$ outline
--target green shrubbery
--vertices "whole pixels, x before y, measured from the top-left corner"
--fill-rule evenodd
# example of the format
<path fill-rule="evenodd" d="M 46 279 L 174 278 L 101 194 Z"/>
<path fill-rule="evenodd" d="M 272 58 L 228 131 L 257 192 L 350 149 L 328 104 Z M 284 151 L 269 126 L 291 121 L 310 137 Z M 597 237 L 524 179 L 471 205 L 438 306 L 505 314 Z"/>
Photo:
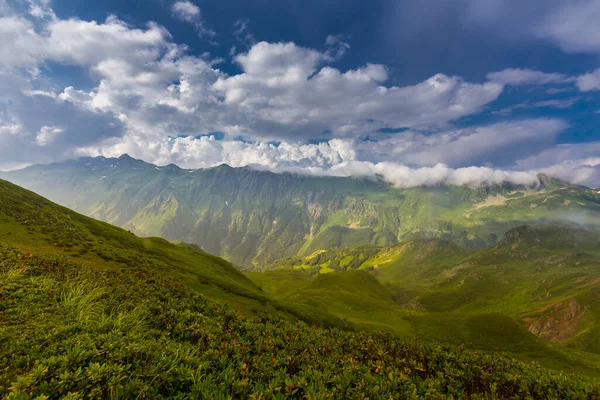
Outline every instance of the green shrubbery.
<path fill-rule="evenodd" d="M 322 328 L 263 315 L 261 319 L 249 320 L 221 306 L 210 303 L 177 282 L 137 269 L 93 270 L 62 257 L 24 254 L 13 248 L 0 247 L 0 396 L 12 399 L 47 398 L 205 398 L 209 399 L 348 398 L 386 399 L 391 398 L 561 398 L 597 399 L 600 395 L 600 382 L 595 379 L 545 370 L 536 364 L 525 364 L 500 355 L 440 347 L 419 347 L 397 341 L 387 333 L 373 334 Z"/>

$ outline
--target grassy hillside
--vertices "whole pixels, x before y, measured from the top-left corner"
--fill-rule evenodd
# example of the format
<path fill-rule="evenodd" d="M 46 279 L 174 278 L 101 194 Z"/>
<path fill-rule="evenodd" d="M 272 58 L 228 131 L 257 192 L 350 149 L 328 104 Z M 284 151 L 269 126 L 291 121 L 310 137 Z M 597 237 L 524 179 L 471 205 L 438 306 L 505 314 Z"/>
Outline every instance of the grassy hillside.
<path fill-rule="evenodd" d="M 174 279 L 209 298 L 229 305 L 247 314 L 260 314 L 265 311 L 276 314 L 280 313 L 313 322 L 319 322 L 330 325 L 344 325 L 341 321 L 316 309 L 290 303 L 283 304 L 273 299 L 226 261 L 201 251 L 197 251 L 193 246 L 171 243 L 159 238 L 141 238 L 123 229 L 78 214 L 8 182 L 0 180 L 0 243 L 17 246 L 23 251 L 35 254 L 60 254 L 68 256 L 74 260 L 98 269 L 129 268 L 136 270 L 151 269 L 162 276 Z"/>
<path fill-rule="evenodd" d="M 570 185 L 540 175 L 540 186 L 529 188 L 508 186 L 480 187 L 453 186 L 400 189 L 383 182 L 364 179 L 303 176 L 286 173 L 282 174 L 223 166 L 202 170 L 183 170 L 173 165 L 160 167 L 124 156 L 118 159 L 88 158 L 45 166 L 36 166 L 3 174 L 5 178 L 84 214 L 122 227 L 142 236 L 157 236 L 199 245 L 208 253 L 217 254 L 246 269 L 262 269 L 281 259 L 308 256 L 320 250 L 335 248 L 351 248 L 366 244 L 389 247 L 412 238 L 439 238 L 451 240 L 467 249 L 480 249 L 496 244 L 505 232 L 517 226 L 534 221 L 577 221 L 600 231 L 600 194 L 587 188 Z"/>
<path fill-rule="evenodd" d="M 477 349 L 506 351 L 525 360 L 535 359 L 548 366 L 566 369 L 596 370 L 600 368 L 600 353 L 597 339 L 600 335 L 600 235 L 573 226 L 557 224 L 518 227 L 510 231 L 491 249 L 468 251 L 449 241 L 438 239 L 413 239 L 389 248 L 360 247 L 355 249 L 334 249 L 282 261 L 282 268 L 266 272 L 245 273 L 266 291 L 283 299 L 292 299 L 310 304 L 319 304 L 330 312 L 365 329 L 390 329 L 399 337 L 431 343 L 462 344 Z M 340 260 L 350 267 L 340 267 Z M 356 273 L 369 274 L 369 279 Z"/>
<path fill-rule="evenodd" d="M 386 334 L 371 334 L 320 328 L 264 315 L 259 319 L 251 320 L 209 302 L 180 284 L 148 270 L 91 268 L 60 256 L 37 256 L 0 244 L 1 321 L 0 332 L 0 396 L 8 399 L 59 398 L 71 399 L 136 398 L 222 399 L 231 398 L 272 399 L 280 398 L 331 399 L 363 398 L 378 399 L 399 398 L 495 398 L 594 399 L 600 396 L 600 381 L 594 378 L 549 371 L 534 363 L 522 363 L 502 355 L 441 347 L 422 347 L 403 343 Z"/>

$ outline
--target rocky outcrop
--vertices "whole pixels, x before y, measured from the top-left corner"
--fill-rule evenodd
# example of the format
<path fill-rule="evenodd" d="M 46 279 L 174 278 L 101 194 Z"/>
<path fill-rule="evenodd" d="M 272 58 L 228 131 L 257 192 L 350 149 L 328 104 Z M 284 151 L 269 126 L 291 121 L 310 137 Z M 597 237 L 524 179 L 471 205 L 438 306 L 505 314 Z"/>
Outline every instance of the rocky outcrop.
<path fill-rule="evenodd" d="M 567 301 L 557 303 L 543 311 L 543 315 L 535 317 L 527 317 L 523 319 L 528 330 L 541 338 L 554 343 L 562 343 L 574 337 L 580 332 L 582 319 L 589 307 L 589 306 L 582 307 L 576 299 L 572 299 Z"/>

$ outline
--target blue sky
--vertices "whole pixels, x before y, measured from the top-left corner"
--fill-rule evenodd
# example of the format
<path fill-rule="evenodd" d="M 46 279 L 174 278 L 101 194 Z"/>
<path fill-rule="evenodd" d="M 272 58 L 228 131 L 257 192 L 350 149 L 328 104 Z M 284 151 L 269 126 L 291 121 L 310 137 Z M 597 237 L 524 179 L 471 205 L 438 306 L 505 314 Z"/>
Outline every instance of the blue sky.
<path fill-rule="evenodd" d="M 407 185 L 404 171 L 423 178 L 415 184 L 447 182 L 486 184 L 507 180 L 532 182 L 539 171 L 576 183 L 600 187 L 600 24 L 600 1 L 590 0 L 521 2 L 512 0 L 340 1 L 145 0 L 84 2 L 76 0 L 0 0 L 0 40 L 6 44 L 0 52 L 0 169 L 16 168 L 33 163 L 58 161 L 84 155 L 118 156 L 124 152 L 157 164 L 175 163 L 188 168 L 207 167 L 225 162 L 232 165 L 330 175 L 382 175 L 399 186 Z"/>

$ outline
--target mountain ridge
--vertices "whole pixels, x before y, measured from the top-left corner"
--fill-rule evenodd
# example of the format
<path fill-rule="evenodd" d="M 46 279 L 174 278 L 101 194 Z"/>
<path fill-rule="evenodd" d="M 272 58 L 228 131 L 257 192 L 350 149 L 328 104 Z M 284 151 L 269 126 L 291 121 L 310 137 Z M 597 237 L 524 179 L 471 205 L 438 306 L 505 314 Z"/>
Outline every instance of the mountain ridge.
<path fill-rule="evenodd" d="M 222 163 L 214 166 L 201 168 L 185 168 L 173 163 L 162 165 L 151 163 L 131 156 L 127 153 L 124 153 L 118 157 L 92 156 L 84 156 L 59 162 L 55 162 L 47 164 L 34 164 L 22 168 L 5 171 L 0 170 L 0 175 L 5 174 L 9 175 L 13 172 L 26 170 L 29 168 L 34 168 L 46 166 L 51 166 L 88 161 L 125 161 L 142 163 L 149 167 L 162 168 L 175 168 L 180 170 L 189 172 L 196 171 L 204 171 L 216 169 L 249 170 L 260 172 L 265 172 L 278 175 L 283 175 L 287 174 L 308 177 L 317 177 L 346 179 L 348 178 L 362 180 L 378 181 L 381 176 L 379 174 L 374 177 L 349 175 L 347 176 L 322 175 L 282 170 L 284 171 L 272 171 L 263 167 L 255 168 L 251 165 L 238 167 L 234 167 L 226 163 Z M 536 174 L 539 180 L 540 186 L 548 186 L 554 184 L 574 185 L 600 192 L 600 188 L 593 188 L 582 185 L 575 185 L 541 172 Z M 415 187 L 430 187 L 461 186 L 444 183 L 433 185 L 419 185 Z M 529 185 L 510 184 L 510 186 L 526 188 Z M 480 186 L 502 186 L 505 184 L 488 184 Z M 385 184 L 393 186 L 390 182 L 385 182 Z"/>
<path fill-rule="evenodd" d="M 4 177 L 84 214 L 121 226 L 141 236 L 159 236 L 198 245 L 210 253 L 217 254 L 246 269 L 262 268 L 280 259 L 306 255 L 319 250 L 338 247 L 349 248 L 362 244 L 390 246 L 411 237 L 439 237 L 451 240 L 466 248 L 476 249 L 494 245 L 502 234 L 513 227 L 534 221 L 580 220 L 600 229 L 600 196 L 588 188 L 564 183 L 540 174 L 541 185 L 536 189 L 507 185 L 480 187 L 452 186 L 397 188 L 381 180 L 365 178 L 321 177 L 231 167 L 226 164 L 208 169 L 185 170 L 173 165 L 161 167 L 124 155 L 119 158 L 90 157 L 43 166 L 31 166 L 21 170 L 4 173 Z"/>

